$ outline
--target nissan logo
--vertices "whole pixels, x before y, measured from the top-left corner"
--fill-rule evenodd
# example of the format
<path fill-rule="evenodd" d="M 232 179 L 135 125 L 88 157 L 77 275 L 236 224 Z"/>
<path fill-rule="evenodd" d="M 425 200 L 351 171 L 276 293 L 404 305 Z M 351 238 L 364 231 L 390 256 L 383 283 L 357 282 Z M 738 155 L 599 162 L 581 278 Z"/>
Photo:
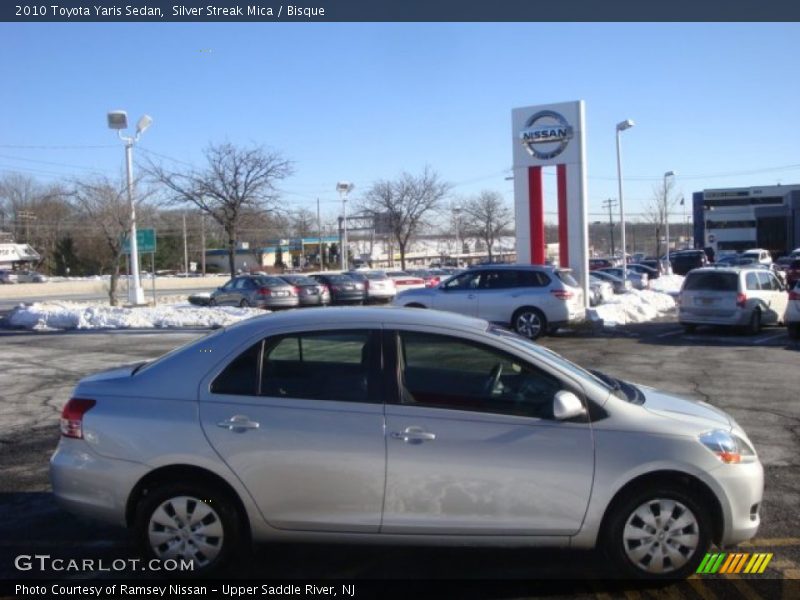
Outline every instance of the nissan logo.
<path fill-rule="evenodd" d="M 554 158 L 563 152 L 574 133 L 572 127 L 562 115 L 552 110 L 543 110 L 530 117 L 525 123 L 525 127 L 520 133 L 520 139 L 527 152 L 539 160 L 546 160 Z"/>

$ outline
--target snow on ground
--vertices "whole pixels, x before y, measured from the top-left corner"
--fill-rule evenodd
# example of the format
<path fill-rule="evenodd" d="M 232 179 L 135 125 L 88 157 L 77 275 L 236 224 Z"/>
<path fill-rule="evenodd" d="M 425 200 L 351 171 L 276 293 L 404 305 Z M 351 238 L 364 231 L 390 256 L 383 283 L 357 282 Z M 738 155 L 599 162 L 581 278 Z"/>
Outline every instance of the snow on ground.
<path fill-rule="evenodd" d="M 61 301 L 44 302 L 16 308 L 8 317 L 8 325 L 13 328 L 37 330 L 161 328 L 210 328 L 227 326 L 242 320 L 265 314 L 263 309 L 227 307 L 196 307 L 185 302 L 185 297 L 181 297 L 182 303 L 176 304 L 160 304 L 155 307 L 125 308 L 98 304 Z"/>
<path fill-rule="evenodd" d="M 616 295 L 607 302 L 587 310 L 587 318 L 592 321 L 602 320 L 605 326 L 613 327 L 630 323 L 639 323 L 653 320 L 667 313 L 675 308 L 675 301 L 672 295 L 661 291 L 643 290 L 632 290 L 627 293 Z"/>
<path fill-rule="evenodd" d="M 684 276 L 672 274 L 674 275 L 662 275 L 656 279 L 650 280 L 650 290 L 659 292 L 663 292 L 675 296 L 679 293 L 684 280 Z"/>

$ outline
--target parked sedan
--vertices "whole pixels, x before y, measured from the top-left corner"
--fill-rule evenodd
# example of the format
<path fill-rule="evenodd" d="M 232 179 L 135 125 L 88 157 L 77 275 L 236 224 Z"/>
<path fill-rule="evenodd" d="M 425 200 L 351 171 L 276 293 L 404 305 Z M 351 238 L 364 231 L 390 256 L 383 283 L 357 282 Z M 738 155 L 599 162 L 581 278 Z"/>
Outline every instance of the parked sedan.
<path fill-rule="evenodd" d="M 298 292 L 299 306 L 318 306 L 330 304 L 331 300 L 331 296 L 327 286 L 307 276 L 296 274 L 289 274 L 280 276 L 280 278 L 296 288 Z"/>
<path fill-rule="evenodd" d="M 595 270 L 591 272 L 591 276 L 606 281 L 612 285 L 615 294 L 620 294 L 628 292 L 633 287 L 630 279 L 624 280 L 603 270 Z"/>
<path fill-rule="evenodd" d="M 62 411 L 60 441 L 49 465 L 55 499 L 73 513 L 131 528 L 145 558 L 192 560 L 195 575 L 221 568 L 252 540 L 256 542 L 324 542 L 601 548 L 608 556 L 608 574 L 669 580 L 693 574 L 713 543 L 722 548 L 750 540 L 758 532 L 763 494 L 763 468 L 747 435 L 730 415 L 710 405 L 588 371 L 522 337 L 479 320 L 443 312 L 378 308 L 309 309 L 250 319 L 206 336 L 153 362 L 118 368 L 82 379 Z"/>
<path fill-rule="evenodd" d="M 382 271 L 357 271 L 353 272 L 348 272 L 347 275 L 364 285 L 366 296 L 366 301 L 385 302 L 390 302 L 395 296 L 397 292 L 395 282 Z"/>
<path fill-rule="evenodd" d="M 614 293 L 613 287 L 609 282 L 605 281 L 600 278 L 594 277 L 594 273 L 590 273 L 589 284 L 591 293 L 590 304 L 593 306 L 607 302 L 613 297 Z"/>
<path fill-rule="evenodd" d="M 628 269 L 626 269 L 626 279 L 631 282 L 632 287 L 639 290 L 647 289 L 649 285 L 649 279 L 647 274 Z M 606 269 L 599 269 L 598 271 L 612 275 L 619 278 L 623 278 L 623 272 L 622 268 L 610 268 Z"/>
<path fill-rule="evenodd" d="M 17 273 L 11 270 L 5 269 L 0 269 L 0 284 L 13 284 L 18 282 L 18 278 Z"/>
<path fill-rule="evenodd" d="M 627 265 L 627 271 L 633 271 L 637 273 L 647 275 L 648 280 L 658 279 L 660 275 L 660 271 L 654 268 L 641 264 L 637 263 Z"/>
<path fill-rule="evenodd" d="M 253 307 L 273 309 L 298 307 L 299 303 L 298 288 L 277 277 L 242 275 L 234 278 L 212 292 L 209 304 L 213 306 L 228 306 Z"/>
<path fill-rule="evenodd" d="M 434 287 L 438 286 L 441 281 L 441 275 L 433 273 L 431 270 L 424 270 L 417 269 L 413 270 L 408 270 L 407 273 L 412 276 L 422 278 L 424 281 L 426 287 Z"/>
<path fill-rule="evenodd" d="M 412 275 L 405 271 L 387 271 L 387 276 L 393 280 L 398 293 L 404 291 L 414 289 L 419 289 L 427 287 L 424 279 L 420 277 Z"/>
<path fill-rule="evenodd" d="M 332 304 L 363 304 L 366 299 L 366 293 L 364 284 L 355 280 L 347 274 L 325 273 L 313 274 L 309 276 L 318 282 L 327 286 L 330 292 Z"/>

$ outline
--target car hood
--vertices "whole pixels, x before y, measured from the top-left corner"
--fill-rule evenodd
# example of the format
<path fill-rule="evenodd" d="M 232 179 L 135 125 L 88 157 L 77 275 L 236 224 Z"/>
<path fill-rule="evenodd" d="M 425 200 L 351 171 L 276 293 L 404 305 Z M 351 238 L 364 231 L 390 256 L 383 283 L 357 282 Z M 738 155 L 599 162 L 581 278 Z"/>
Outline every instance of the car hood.
<path fill-rule="evenodd" d="M 732 429 L 735 423 L 727 413 L 705 402 L 685 398 L 665 393 L 650 387 L 636 384 L 645 395 L 645 402 L 642 407 L 654 414 L 668 418 L 691 422 L 701 427 L 711 427 Z"/>

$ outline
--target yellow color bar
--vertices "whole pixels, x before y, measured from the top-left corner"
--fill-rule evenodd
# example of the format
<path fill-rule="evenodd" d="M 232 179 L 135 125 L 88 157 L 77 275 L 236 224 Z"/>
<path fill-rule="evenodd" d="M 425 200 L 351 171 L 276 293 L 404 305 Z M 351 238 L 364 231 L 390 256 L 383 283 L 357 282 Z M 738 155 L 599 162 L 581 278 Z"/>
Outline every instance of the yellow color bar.
<path fill-rule="evenodd" d="M 771 560 L 773 556 L 773 553 L 769 553 L 767 554 L 766 554 L 764 559 L 759 568 L 758 573 L 763 573 Z"/>

